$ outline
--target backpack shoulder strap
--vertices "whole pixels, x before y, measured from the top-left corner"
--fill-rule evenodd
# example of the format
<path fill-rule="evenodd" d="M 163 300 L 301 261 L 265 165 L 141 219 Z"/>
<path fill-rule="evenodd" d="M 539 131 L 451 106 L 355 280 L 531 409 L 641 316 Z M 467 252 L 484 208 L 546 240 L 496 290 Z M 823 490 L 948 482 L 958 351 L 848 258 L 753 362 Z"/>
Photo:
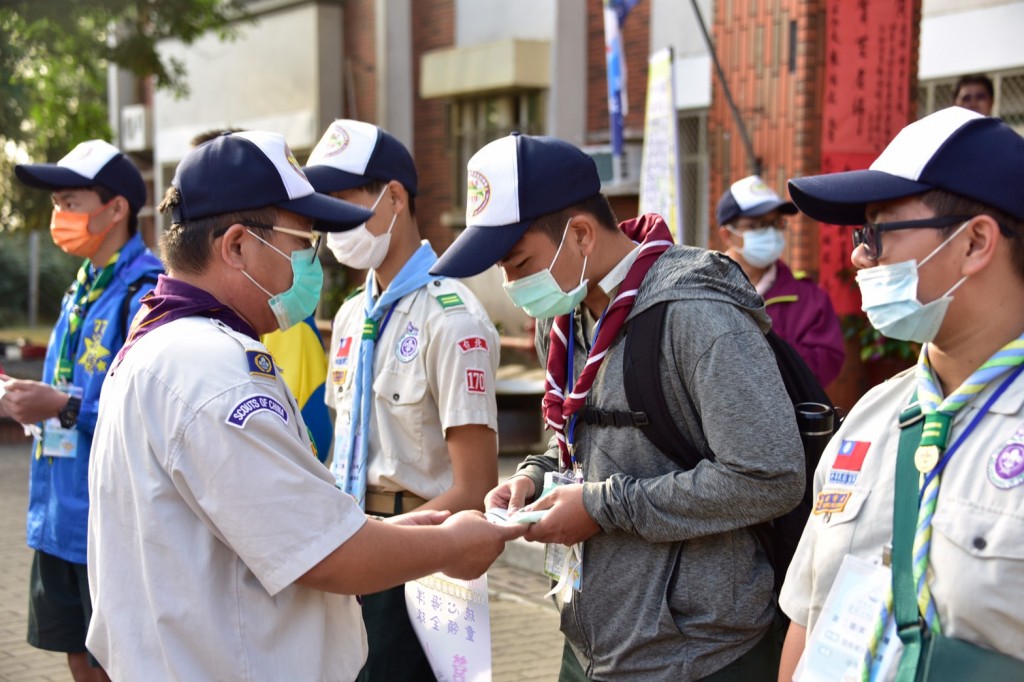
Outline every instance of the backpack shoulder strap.
<path fill-rule="evenodd" d="M 155 286 L 157 282 L 157 274 L 147 272 L 137 279 L 129 283 L 127 288 L 127 292 L 122 301 L 121 311 L 121 315 L 123 338 L 127 339 L 128 329 L 132 321 L 129 315 L 132 302 L 138 298 L 138 292 L 145 286 Z"/>
<path fill-rule="evenodd" d="M 660 372 L 661 346 L 667 302 L 654 305 L 638 315 L 627 324 L 624 354 L 624 385 L 627 401 L 631 411 L 644 414 L 647 418 L 635 423 L 650 441 L 666 456 L 685 470 L 693 469 L 703 458 L 678 427 L 671 415 L 665 395 Z"/>

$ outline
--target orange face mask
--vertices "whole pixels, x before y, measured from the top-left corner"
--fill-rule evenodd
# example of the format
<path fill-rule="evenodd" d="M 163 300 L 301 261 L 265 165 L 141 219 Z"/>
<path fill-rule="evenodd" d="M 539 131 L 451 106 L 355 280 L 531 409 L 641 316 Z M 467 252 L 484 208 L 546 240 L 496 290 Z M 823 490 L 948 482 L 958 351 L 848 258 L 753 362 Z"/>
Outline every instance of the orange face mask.
<path fill-rule="evenodd" d="M 88 227 L 90 220 L 106 210 L 113 200 L 91 214 L 53 209 L 50 228 L 52 238 L 55 244 L 68 254 L 84 258 L 91 258 L 99 248 L 108 232 L 113 226 L 113 221 L 102 232 L 95 234 L 89 232 Z"/>

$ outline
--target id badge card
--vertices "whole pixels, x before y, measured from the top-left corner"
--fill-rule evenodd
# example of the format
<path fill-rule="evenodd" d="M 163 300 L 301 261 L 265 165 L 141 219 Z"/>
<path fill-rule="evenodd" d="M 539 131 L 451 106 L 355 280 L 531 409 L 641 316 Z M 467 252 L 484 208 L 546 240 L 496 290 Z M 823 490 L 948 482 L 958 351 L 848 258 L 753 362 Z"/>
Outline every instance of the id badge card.
<path fill-rule="evenodd" d="M 69 458 L 75 458 L 77 454 L 78 434 L 77 429 L 73 428 L 69 429 L 62 427 L 57 417 L 51 417 L 43 423 L 42 454 L 48 457 Z M 83 392 L 81 387 L 70 385 L 56 386 L 61 391 L 81 400 Z"/>
<path fill-rule="evenodd" d="M 563 601 L 567 603 L 571 600 L 571 591 L 580 591 L 582 582 L 582 563 L 583 543 L 577 543 L 571 547 L 559 544 L 548 543 L 545 547 L 544 573 L 552 580 L 556 581 L 556 585 L 549 594 L 564 594 Z M 546 472 L 544 478 L 544 485 L 540 498 L 549 493 L 560 485 L 574 484 L 576 481 L 571 470 L 562 473 L 554 472 Z"/>
<path fill-rule="evenodd" d="M 794 682 L 861 682 L 863 664 L 874 633 L 879 625 L 884 608 L 888 616 L 871 665 L 875 672 L 872 679 L 883 680 L 889 679 L 902 647 L 889 606 L 885 603 L 891 586 L 891 569 L 879 563 L 874 563 L 848 554 L 844 558 L 814 628 L 809 637 L 793 678 Z"/>

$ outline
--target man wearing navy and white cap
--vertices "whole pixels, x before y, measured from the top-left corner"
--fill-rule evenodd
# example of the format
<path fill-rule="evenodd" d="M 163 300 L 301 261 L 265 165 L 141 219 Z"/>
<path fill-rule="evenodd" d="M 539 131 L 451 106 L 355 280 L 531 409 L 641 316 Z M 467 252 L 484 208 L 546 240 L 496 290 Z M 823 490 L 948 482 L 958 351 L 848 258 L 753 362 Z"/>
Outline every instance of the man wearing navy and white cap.
<path fill-rule="evenodd" d="M 369 520 L 316 459 L 297 404 L 258 335 L 302 321 L 317 304 L 323 277 L 317 254 L 321 234 L 350 229 L 371 216 L 365 209 L 314 192 L 280 134 L 254 131 L 222 135 L 195 148 L 182 160 L 160 209 L 172 212 L 173 222 L 160 241 L 168 272 L 148 298 L 129 341 L 113 365 L 103 397 L 90 476 L 89 573 L 95 606 L 87 645 L 115 679 L 354 680 L 367 650 L 358 604 L 351 595 L 375 591 L 442 569 L 455 577 L 473 577 L 483 572 L 517 532 L 488 523 L 480 513 L 417 512 L 391 523 Z"/>
<path fill-rule="evenodd" d="M 22 164 L 15 167 L 15 175 L 25 185 L 51 191 L 54 205 L 50 233 L 56 245 L 83 260 L 76 278 L 63 300 L 60 314 L 50 338 L 41 381 L 14 380 L 0 374 L 6 392 L 0 400 L 0 412 L 28 425 L 41 421 L 41 437 L 35 438 L 30 476 L 26 537 L 35 552 L 31 571 L 28 640 L 34 647 L 66 653 L 74 680 L 104 679 L 101 670 L 90 667 L 85 648 L 85 637 L 91 610 L 86 567 L 86 529 L 89 504 L 87 477 L 101 389 L 110 363 L 124 342 L 129 324 L 139 306 L 139 299 L 154 283 L 163 266 L 145 245 L 138 231 L 138 211 L 146 204 L 146 185 L 134 164 L 114 146 L 100 139 L 81 143 L 56 164 Z"/>
<path fill-rule="evenodd" d="M 591 158 L 570 144 L 554 138 L 512 134 L 484 146 L 468 162 L 467 228 L 441 257 L 434 272 L 469 277 L 497 263 L 505 271 L 505 288 L 513 302 L 538 320 L 536 343 L 548 376 L 543 407 L 546 422 L 554 432 L 546 453 L 528 457 L 513 476 L 490 493 L 486 505 L 515 514 L 524 506 L 543 515 L 524 537 L 547 544 L 566 636 L 560 680 L 627 680 L 772 679 L 779 652 L 772 625 L 775 614 L 772 568 L 748 527 L 786 512 L 795 506 L 803 489 L 803 455 L 795 423 L 773 355 L 763 335 L 770 325 L 761 301 L 735 263 L 719 253 L 672 244 L 668 226 L 653 213 L 617 225 Z M 710 457 L 685 472 L 632 425 L 617 427 L 588 418 L 596 410 L 607 416 L 631 415 L 624 391 L 624 322 L 662 303 L 666 304 L 659 367 L 668 412 L 698 451 Z"/>
<path fill-rule="evenodd" d="M 892 556 L 893 578 L 881 573 L 879 586 L 869 592 L 874 614 L 892 585 L 895 611 L 908 617 L 901 635 L 911 653 L 898 658 L 900 679 L 914 679 L 919 622 L 932 632 L 978 646 L 969 659 L 976 665 L 984 652 L 998 652 L 1017 659 L 1015 671 L 992 679 L 1019 679 L 1024 671 L 1024 619 L 1016 598 L 1024 589 L 1021 522 L 1024 503 L 1024 380 L 1018 378 L 1024 353 L 1024 175 L 1024 139 L 1003 122 L 952 106 L 904 127 L 869 169 L 790 180 L 790 194 L 801 211 L 827 224 L 856 225 L 852 258 L 868 321 L 885 336 L 923 344 L 918 365 L 869 391 L 854 407 L 822 456 L 814 482 L 816 505 L 791 564 L 779 602 L 792 621 L 779 678 L 788 680 L 817 623 L 826 642 L 832 616 L 822 611 L 842 564 L 864 566 Z M 851 646 L 882 655 L 896 642 L 872 641 L 871 633 L 882 621 L 880 614 L 848 633 Z M 847 669 L 859 678 L 871 659 L 867 653 Z M 871 679 L 884 679 L 893 672 L 871 660 Z M 960 679 L 991 679 L 978 669 Z M 806 666 L 812 673 L 821 658 L 809 655 Z M 861 569 L 856 575 L 873 575 L 876 569 Z M 843 595 L 865 590 L 853 584 Z M 932 634 L 933 647 L 944 644 Z"/>
<path fill-rule="evenodd" d="M 735 182 L 724 192 L 718 203 L 716 215 L 720 238 L 726 253 L 738 263 L 763 299 L 775 332 L 793 346 L 810 368 L 822 386 L 827 386 L 840 372 L 845 354 L 845 346 L 839 322 L 828 295 L 803 273 L 793 273 L 781 258 L 785 243 L 786 216 L 798 213 L 795 204 L 781 199 L 758 175 L 752 175 Z"/>
<path fill-rule="evenodd" d="M 428 242 L 421 239 L 413 205 L 419 184 L 413 158 L 400 141 L 376 125 L 342 118 L 333 122 L 312 152 L 305 170 L 316 190 L 369 208 L 375 215 L 358 228 L 327 236 L 327 245 L 342 265 L 368 270 L 364 287 L 344 303 L 335 316 L 329 356 L 329 384 L 326 401 L 337 412 L 332 470 L 340 487 L 364 501 L 366 512 L 388 516 L 418 508 L 454 511 L 482 508 L 483 497 L 497 483 L 497 417 L 495 378 L 499 360 L 499 337 L 483 306 L 462 282 L 428 274 L 438 258 Z M 364 595 L 362 604 L 369 645 L 368 660 L 359 678 L 363 682 L 435 678 L 410 623 L 403 585 L 381 593 Z"/>

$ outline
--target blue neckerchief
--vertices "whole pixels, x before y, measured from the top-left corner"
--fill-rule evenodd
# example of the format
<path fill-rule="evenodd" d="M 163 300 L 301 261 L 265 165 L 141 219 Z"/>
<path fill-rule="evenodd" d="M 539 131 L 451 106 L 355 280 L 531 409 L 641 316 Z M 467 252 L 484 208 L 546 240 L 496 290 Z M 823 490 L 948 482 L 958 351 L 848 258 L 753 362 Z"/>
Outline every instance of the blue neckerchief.
<path fill-rule="evenodd" d="M 371 270 L 367 275 L 364 333 L 360 343 L 358 362 L 354 379 L 351 422 L 347 441 L 343 443 L 335 441 L 334 472 L 338 486 L 355 497 L 360 506 L 364 509 L 367 484 L 367 449 L 372 390 L 374 350 L 382 330 L 379 326 L 381 320 L 399 300 L 440 277 L 430 275 L 429 271 L 437 261 L 437 256 L 428 243 L 424 243 L 405 264 L 386 290 L 375 301 L 373 297 L 375 272 Z"/>

